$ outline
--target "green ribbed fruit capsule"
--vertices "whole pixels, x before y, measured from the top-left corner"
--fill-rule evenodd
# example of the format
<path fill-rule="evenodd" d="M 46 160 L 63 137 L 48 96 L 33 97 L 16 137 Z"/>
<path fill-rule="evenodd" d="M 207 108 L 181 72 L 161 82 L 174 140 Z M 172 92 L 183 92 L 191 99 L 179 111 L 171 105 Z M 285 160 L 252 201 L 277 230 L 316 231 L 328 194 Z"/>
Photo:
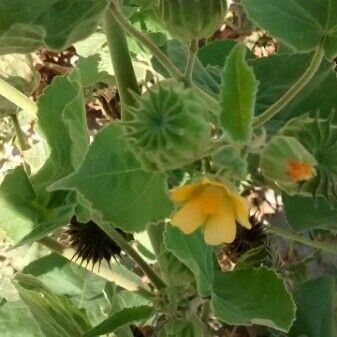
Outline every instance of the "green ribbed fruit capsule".
<path fill-rule="evenodd" d="M 157 0 L 155 3 L 155 10 L 162 25 L 173 37 L 185 43 L 189 43 L 190 41 L 205 38 L 209 38 L 220 26 L 223 21 L 227 8 L 227 4 L 226 0 Z"/>
<path fill-rule="evenodd" d="M 317 162 L 313 155 L 295 138 L 279 135 L 273 137 L 261 154 L 260 167 L 261 171 L 265 178 L 274 183 L 289 194 L 303 194 L 307 195 L 304 190 L 300 189 L 300 186 L 316 177 L 316 168 Z"/>
<path fill-rule="evenodd" d="M 131 119 L 126 124 L 127 134 L 132 150 L 144 169 L 154 171 L 165 171 L 177 169 L 193 162 L 201 158 L 204 154 L 209 145 L 211 138 L 211 125 L 208 119 L 208 109 L 193 89 L 185 89 L 181 84 L 172 82 L 165 85 L 161 84 L 151 89 L 146 93 L 140 97 L 136 97 L 136 106 L 127 108 Z"/>

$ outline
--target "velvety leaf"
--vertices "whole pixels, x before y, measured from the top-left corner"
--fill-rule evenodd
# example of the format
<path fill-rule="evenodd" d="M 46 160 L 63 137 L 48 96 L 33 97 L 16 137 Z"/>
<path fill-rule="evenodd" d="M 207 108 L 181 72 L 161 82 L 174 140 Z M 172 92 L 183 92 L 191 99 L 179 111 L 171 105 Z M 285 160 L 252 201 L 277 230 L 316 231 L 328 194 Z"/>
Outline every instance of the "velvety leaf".
<path fill-rule="evenodd" d="M 128 231 L 142 231 L 149 222 L 154 222 L 169 216 L 171 209 L 171 203 L 166 192 L 165 175 L 147 172 L 143 171 L 128 147 L 120 124 L 111 124 L 97 134 L 79 169 L 73 174 L 54 184 L 52 189 L 74 189 L 82 194 L 97 210 L 101 212 L 105 220 L 113 223 L 118 227 Z"/>
<path fill-rule="evenodd" d="M 31 276 L 20 274 L 16 276 L 17 281 L 16 286 L 20 296 L 29 309 L 35 319 L 39 325 L 42 332 L 49 337 L 80 337 L 91 328 L 85 313 L 73 305 L 66 297 L 53 293 L 48 289 L 39 281 Z"/>
<path fill-rule="evenodd" d="M 209 43 L 203 47 L 198 50 L 198 58 L 204 67 L 211 66 L 215 66 L 224 67 L 226 59 L 234 47 L 239 44 L 233 40 L 217 40 Z"/>
<path fill-rule="evenodd" d="M 1 337 L 41 337 L 45 336 L 41 331 L 38 325 L 34 320 L 31 313 L 26 306 L 21 300 L 11 302 L 7 302 L 0 306 L 0 333 Z"/>
<path fill-rule="evenodd" d="M 272 271 L 264 267 L 253 269 L 241 270 L 223 273 L 218 273 L 215 278 L 214 291 L 211 304 L 216 317 L 228 324 L 235 325 L 252 325 L 254 324 L 267 326 L 282 331 L 287 332 L 290 328 L 295 317 L 295 305 L 290 293 L 286 290 L 285 285 L 282 279 Z"/>
<path fill-rule="evenodd" d="M 252 69 L 246 62 L 246 47 L 242 44 L 233 48 L 226 60 L 225 66 L 223 70 L 221 91 L 220 95 L 221 99 L 221 104 L 220 120 L 222 128 L 227 136 L 229 136 L 231 140 L 242 142 L 249 142 L 252 134 L 252 126 L 255 104 L 255 100 L 258 84 Z"/>
<path fill-rule="evenodd" d="M 202 233 L 198 231 L 190 235 L 185 235 L 178 229 L 168 225 L 164 233 L 164 244 L 167 250 L 171 252 L 177 259 L 188 267 L 192 272 L 196 280 L 198 291 L 202 296 L 208 296 L 212 290 L 212 282 L 214 275 L 213 257 L 214 257 L 212 248 L 205 243 Z"/>
<path fill-rule="evenodd" d="M 153 315 L 153 308 L 148 306 L 138 306 L 140 307 L 126 308 L 121 310 L 117 312 L 89 331 L 82 337 L 92 337 L 110 333 L 115 331 L 117 329 L 133 323 L 139 321 L 146 320 Z"/>
<path fill-rule="evenodd" d="M 251 20 L 259 26 L 269 31 L 270 34 L 278 38 L 298 51 L 305 52 L 312 51 L 324 38 L 324 49 L 327 57 L 330 61 L 337 55 L 337 4 L 335 0 L 285 0 L 281 1 L 277 0 L 243 0 L 243 4 Z"/>
<path fill-rule="evenodd" d="M 108 4 L 107 0 L 88 0 L 84 1 L 80 0 L 14 0 L 12 1 L 2 1 L 0 5 L 0 54 L 17 53 L 27 53 L 42 47 L 54 50 L 61 50 L 75 42 L 89 36 L 96 28 Z"/>
<path fill-rule="evenodd" d="M 32 182 L 37 191 L 43 190 L 53 182 L 71 173 L 81 162 L 89 144 L 89 138 L 87 130 L 85 114 L 84 101 L 81 84 L 80 72 L 76 70 L 65 76 L 56 77 L 40 98 L 38 102 L 38 123 L 51 149 L 51 153 L 47 161 L 37 174 L 32 177 Z"/>
<path fill-rule="evenodd" d="M 107 72 L 99 69 L 101 60 L 101 56 L 99 54 L 95 54 L 87 57 L 80 57 L 76 64 L 80 71 L 81 75 L 81 82 L 83 87 L 88 87 L 96 84 L 100 82 L 106 83 L 110 86 L 115 85 L 115 81 L 114 77 Z"/>
<path fill-rule="evenodd" d="M 296 81 L 304 72 L 310 63 L 311 55 L 293 54 L 283 54 L 253 60 L 249 60 L 249 64 L 253 67 L 256 78 L 260 83 L 256 101 L 256 114 L 261 113 L 283 95 Z M 280 125 L 284 124 L 288 120 L 294 117 L 302 115 L 308 112 L 320 111 L 323 113 L 329 114 L 334 107 L 337 97 L 337 92 L 335 89 L 337 86 L 337 79 L 330 64 L 324 60 L 321 66 L 317 73 L 307 86 L 274 118 L 268 124 L 269 129 L 276 132 Z"/>
<path fill-rule="evenodd" d="M 297 314 L 297 318 L 289 334 L 289 337 L 307 336 L 308 337 L 335 337 L 336 328 L 334 320 L 335 296 L 335 283 L 333 277 L 329 276 L 323 276 L 321 278 L 307 282 L 301 285 L 296 294 L 296 298 L 298 306 Z"/>
<path fill-rule="evenodd" d="M 283 194 L 283 202 L 287 219 L 291 227 L 296 230 L 305 230 L 317 228 L 326 229 L 337 229 L 337 214 L 336 210 L 337 204 L 333 205 L 324 198 L 322 197 L 315 197 L 317 198 L 298 196 L 290 196 L 286 194 Z"/>
<path fill-rule="evenodd" d="M 43 211 L 37 207 L 36 200 L 36 194 L 23 168 L 18 166 L 16 169 L 6 175 L 5 178 L 0 187 L 0 207 L 1 211 L 0 226 L 6 233 L 8 237 L 15 241 L 20 240 L 34 228 L 35 224 L 39 222 L 43 217 Z"/>

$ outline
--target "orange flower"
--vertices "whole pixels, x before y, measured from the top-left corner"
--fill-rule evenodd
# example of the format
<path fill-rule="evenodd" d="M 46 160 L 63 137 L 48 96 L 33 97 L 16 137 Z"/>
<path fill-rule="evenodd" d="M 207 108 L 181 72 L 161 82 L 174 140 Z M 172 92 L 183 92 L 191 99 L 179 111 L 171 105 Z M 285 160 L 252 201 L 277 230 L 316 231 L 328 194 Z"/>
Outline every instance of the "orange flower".
<path fill-rule="evenodd" d="M 304 163 L 297 161 L 290 161 L 288 164 L 289 168 L 288 169 L 288 175 L 296 182 L 304 181 L 308 180 L 312 178 L 316 175 L 316 171 L 314 167 L 312 165 Z"/>
<path fill-rule="evenodd" d="M 236 221 L 249 230 L 251 227 L 248 217 L 248 206 L 246 200 L 227 186 L 219 182 L 205 178 L 198 182 L 179 187 L 171 191 L 171 199 L 175 202 L 184 204 L 172 217 L 171 220 L 172 225 L 179 227 L 185 234 L 190 234 L 202 226 L 204 230 L 204 238 L 207 243 L 211 245 L 218 245 L 222 243 L 230 243 L 234 241 L 236 234 Z"/>

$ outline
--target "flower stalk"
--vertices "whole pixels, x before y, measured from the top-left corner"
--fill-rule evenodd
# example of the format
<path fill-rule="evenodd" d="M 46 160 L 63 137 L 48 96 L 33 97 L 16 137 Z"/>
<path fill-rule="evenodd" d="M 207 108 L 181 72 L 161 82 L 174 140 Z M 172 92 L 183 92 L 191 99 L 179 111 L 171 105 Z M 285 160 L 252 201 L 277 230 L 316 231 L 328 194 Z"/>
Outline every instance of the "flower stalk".
<path fill-rule="evenodd" d="M 196 58 L 198 50 L 198 41 L 196 40 L 192 40 L 190 46 L 189 50 L 189 54 L 186 66 L 185 74 L 184 79 L 185 77 L 185 85 L 188 87 L 192 85 L 193 81 L 193 71 Z"/>

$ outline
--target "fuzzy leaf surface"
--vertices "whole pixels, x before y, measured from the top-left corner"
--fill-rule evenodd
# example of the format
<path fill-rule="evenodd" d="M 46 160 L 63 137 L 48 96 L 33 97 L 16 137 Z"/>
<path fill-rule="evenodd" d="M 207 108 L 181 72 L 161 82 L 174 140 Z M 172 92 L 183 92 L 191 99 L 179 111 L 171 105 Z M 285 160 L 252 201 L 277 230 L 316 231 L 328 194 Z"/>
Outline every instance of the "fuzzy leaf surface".
<path fill-rule="evenodd" d="M 164 244 L 167 250 L 171 252 L 179 261 L 186 265 L 192 272 L 196 280 L 198 291 L 202 296 L 208 296 L 212 290 L 212 281 L 214 276 L 213 253 L 212 248 L 205 243 L 202 233 L 198 231 L 190 235 L 185 235 L 178 229 L 168 225 L 164 233 Z"/>
<path fill-rule="evenodd" d="M 62 50 L 79 40 L 83 39 L 92 33 L 96 28 L 101 19 L 109 3 L 105 0 L 88 0 L 84 1 L 80 0 L 14 0 L 12 1 L 2 1 L 0 5 L 0 54 L 19 53 L 28 53 L 43 47 L 54 50 Z"/>
<path fill-rule="evenodd" d="M 97 134 L 86 155 L 80 167 L 76 172 L 54 184 L 51 189 L 73 189 L 79 192 L 103 215 L 105 221 L 109 221 L 126 231 L 142 231 L 148 223 L 157 221 L 166 217 L 170 214 L 172 206 L 166 191 L 165 175 L 151 173 L 143 171 L 128 146 L 120 124 L 111 124 Z"/>
<path fill-rule="evenodd" d="M 297 318 L 289 334 L 290 337 L 304 336 L 311 337 L 334 337 L 336 332 L 334 319 L 335 295 L 335 283 L 333 277 L 329 276 L 322 276 L 324 277 L 309 281 L 301 285 L 296 293 L 296 297 L 298 305 Z"/>
<path fill-rule="evenodd" d="M 79 165 L 87 149 L 89 142 L 89 138 L 86 125 L 84 102 L 81 83 L 80 71 L 76 70 L 65 76 L 55 78 L 51 85 L 47 87 L 43 94 L 38 101 L 38 124 L 43 133 L 48 143 L 51 152 L 47 161 L 44 165 L 32 178 L 32 183 L 37 190 L 43 190 L 50 184 L 74 171 Z"/>
<path fill-rule="evenodd" d="M 285 285 L 282 279 L 272 271 L 264 267 L 259 267 L 261 268 L 233 271 L 234 272 L 218 273 L 215 278 L 214 291 L 211 304 L 216 317 L 228 324 L 235 325 L 243 325 L 247 326 L 255 324 L 270 327 L 285 332 L 289 331 L 295 317 L 295 304 L 290 293 L 286 290 Z"/>
<path fill-rule="evenodd" d="M 277 0 L 243 0 L 243 4 L 249 16 L 254 23 L 268 31 L 272 35 L 280 39 L 294 49 L 300 52 L 308 52 L 314 49 L 324 39 L 323 47 L 327 58 L 331 60 L 337 55 L 337 2 L 334 0 L 285 0 L 281 1 Z"/>
<path fill-rule="evenodd" d="M 317 228 L 326 229 L 337 229 L 337 214 L 336 210 L 337 204 L 332 205 L 324 197 L 316 197 L 316 199 L 309 197 L 297 196 L 291 196 L 284 193 L 282 198 L 287 219 L 292 228 L 299 231 Z"/>

